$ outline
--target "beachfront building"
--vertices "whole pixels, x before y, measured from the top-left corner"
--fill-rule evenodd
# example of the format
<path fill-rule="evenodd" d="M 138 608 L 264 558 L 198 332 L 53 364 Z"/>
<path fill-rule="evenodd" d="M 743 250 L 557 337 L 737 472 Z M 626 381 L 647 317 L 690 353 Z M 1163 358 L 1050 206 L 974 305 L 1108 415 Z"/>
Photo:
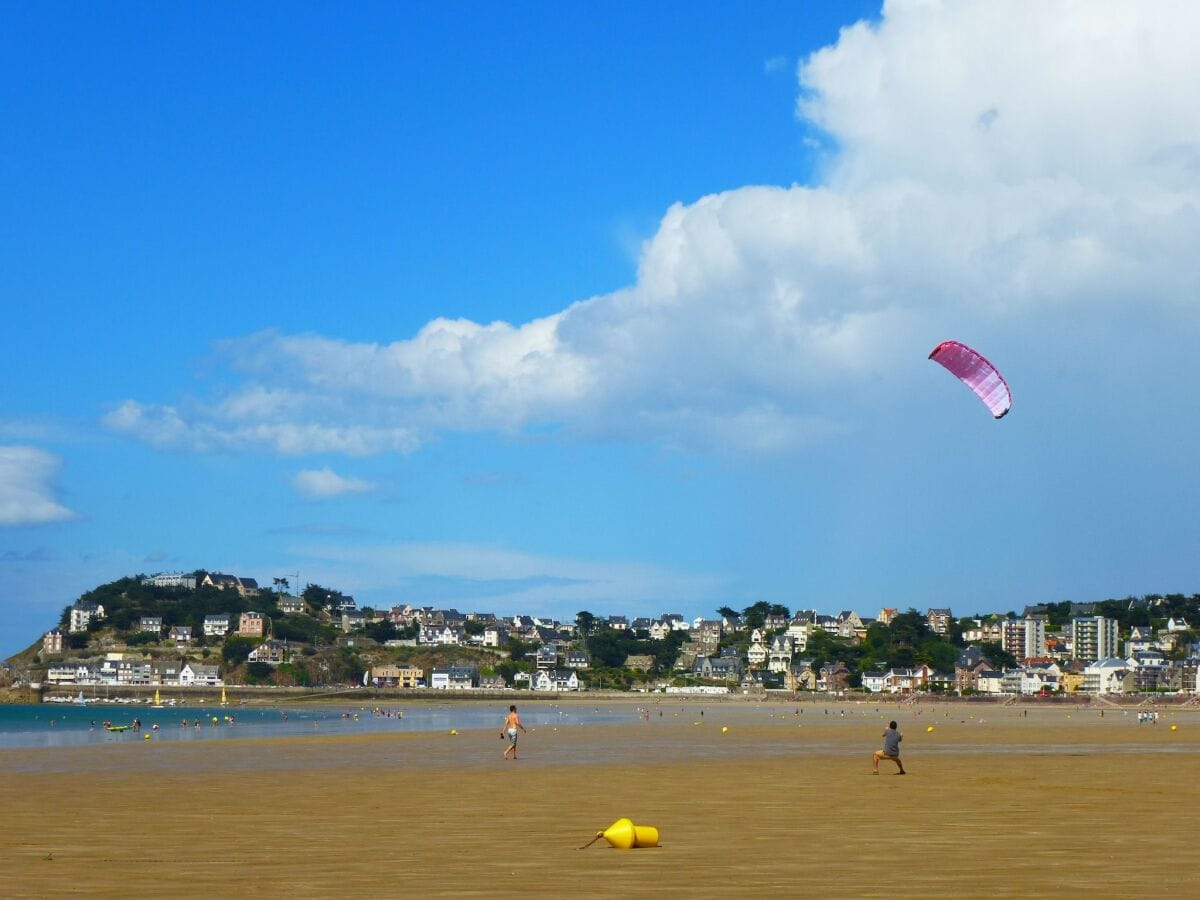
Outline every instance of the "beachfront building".
<path fill-rule="evenodd" d="M 996 670 L 988 669 L 978 672 L 976 678 L 976 689 L 980 694 L 993 695 L 997 695 L 1002 693 L 1002 684 L 1004 673 Z"/>
<path fill-rule="evenodd" d="M 1118 652 L 1118 624 L 1116 620 L 1097 615 L 1075 617 L 1071 622 L 1072 658 L 1087 661 L 1107 660 L 1116 656 Z"/>
<path fill-rule="evenodd" d="M 818 690 L 834 693 L 846 690 L 849 685 L 849 669 L 840 661 L 828 663 L 820 668 L 818 678 Z"/>
<path fill-rule="evenodd" d="M 531 682 L 531 688 L 536 691 L 577 691 L 581 689 L 576 670 L 567 669 L 552 669 L 550 670 L 540 670 L 535 673 Z"/>
<path fill-rule="evenodd" d="M 230 627 L 230 614 L 217 614 L 215 615 L 206 615 L 203 622 L 203 634 L 207 637 L 216 636 L 223 637 L 228 634 Z"/>
<path fill-rule="evenodd" d="M 1046 618 L 1042 616 L 1029 616 L 1022 619 L 1005 620 L 1002 627 L 1001 643 L 1004 650 L 1014 656 L 1018 661 L 1029 658 L 1044 657 L 1047 651 L 1046 638 Z"/>
<path fill-rule="evenodd" d="M 150 662 L 137 659 L 122 658 L 117 664 L 117 683 L 124 685 L 147 685 L 151 684 L 152 671 Z"/>
<path fill-rule="evenodd" d="M 90 667 L 85 664 L 71 662 L 53 663 L 47 667 L 45 678 L 46 683 L 53 685 L 74 684 L 85 684 L 96 679 L 89 679 Z"/>
<path fill-rule="evenodd" d="M 444 669 L 434 669 L 431 674 L 430 681 L 430 688 L 437 690 L 468 690 L 474 686 L 475 672 L 473 668 L 451 666 Z"/>
<path fill-rule="evenodd" d="M 888 673 L 884 670 L 877 669 L 869 671 L 863 673 L 861 683 L 864 690 L 871 693 L 883 693 L 885 684 Z"/>
<path fill-rule="evenodd" d="M 1061 681 L 1062 671 L 1058 665 L 1052 661 L 1042 661 L 1026 666 L 1020 670 L 1020 679 L 1017 692 L 1024 695 L 1055 693 L 1061 689 Z"/>
<path fill-rule="evenodd" d="M 785 688 L 793 691 L 802 690 L 815 690 L 817 685 L 817 674 L 813 669 L 811 660 L 804 659 L 793 661 L 785 674 Z"/>
<path fill-rule="evenodd" d="M 377 686 L 410 689 L 418 687 L 424 675 L 423 669 L 417 666 L 394 664 L 375 666 L 371 671 L 371 678 Z"/>
<path fill-rule="evenodd" d="M 182 662 L 169 660 L 151 662 L 151 683 L 155 685 L 163 685 L 178 686 Z"/>
<path fill-rule="evenodd" d="M 248 655 L 248 662 L 260 662 L 272 665 L 279 665 L 288 661 L 288 650 L 285 642 L 274 640 L 267 640 L 255 647 Z"/>
<path fill-rule="evenodd" d="M 1087 693 L 1099 695 L 1129 693 L 1134 689 L 1136 682 L 1125 660 L 1117 658 L 1106 658 L 1095 661 L 1085 668 L 1083 690 Z"/>
<path fill-rule="evenodd" d="M 187 662 L 180 668 L 178 678 L 180 686 L 223 686 L 223 681 L 220 676 L 218 665 L 208 665 L 192 662 Z"/>
<path fill-rule="evenodd" d="M 924 689 L 928 683 L 933 672 L 926 664 L 915 668 L 892 668 L 887 671 L 877 670 L 863 674 L 862 685 L 867 691 L 896 694 L 901 693 L 911 693 Z"/>
<path fill-rule="evenodd" d="M 712 657 L 704 655 L 698 655 L 694 661 L 693 673 L 698 677 L 704 679 L 737 682 L 741 679 L 742 668 L 740 660 L 733 657 Z"/>
<path fill-rule="evenodd" d="M 1134 688 L 1138 691 L 1152 691 L 1168 688 L 1165 683 L 1168 665 L 1168 661 L 1163 653 L 1159 651 L 1139 651 L 1126 658 L 1127 667 L 1134 677 Z"/>

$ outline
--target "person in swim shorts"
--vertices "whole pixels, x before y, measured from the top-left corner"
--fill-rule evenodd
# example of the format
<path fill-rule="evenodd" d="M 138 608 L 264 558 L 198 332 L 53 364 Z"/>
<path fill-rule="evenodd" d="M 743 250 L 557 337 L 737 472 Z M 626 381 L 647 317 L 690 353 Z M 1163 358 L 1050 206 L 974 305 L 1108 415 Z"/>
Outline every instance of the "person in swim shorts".
<path fill-rule="evenodd" d="M 903 735 L 897 730 L 897 725 L 896 721 L 891 721 L 887 729 L 882 733 L 883 743 L 883 748 L 874 752 L 873 757 L 873 768 L 874 774 L 879 774 L 879 763 L 881 759 L 887 759 L 896 763 L 899 769 L 898 775 L 906 775 L 900 756 L 899 747 Z"/>
<path fill-rule="evenodd" d="M 507 736 L 509 744 L 506 748 L 503 755 L 506 760 L 512 752 L 512 758 L 517 759 L 518 729 L 523 732 L 527 731 L 521 722 L 515 705 L 510 705 L 501 734 L 502 739 Z"/>

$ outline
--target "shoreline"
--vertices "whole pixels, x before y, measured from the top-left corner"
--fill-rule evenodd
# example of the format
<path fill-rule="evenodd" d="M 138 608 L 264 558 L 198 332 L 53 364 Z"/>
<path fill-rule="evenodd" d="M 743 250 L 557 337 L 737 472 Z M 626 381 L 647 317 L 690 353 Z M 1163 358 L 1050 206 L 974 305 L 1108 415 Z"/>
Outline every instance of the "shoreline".
<path fill-rule="evenodd" d="M 227 706 L 275 707 L 282 704 L 315 705 L 354 702 L 428 702 L 447 703 L 492 701 L 498 703 L 552 703 L 625 702 L 641 706 L 675 702 L 721 704 L 730 703 L 820 705 L 870 704 L 877 705 L 916 706 L 951 704 L 1026 706 L 1100 706 L 1127 709 L 1139 706 L 1176 707 L 1200 704 L 1200 696 L 1192 694 L 1143 694 L 1121 695 L 1058 694 L 1044 697 L 1036 695 L 987 695 L 963 696 L 928 694 L 868 694 L 836 695 L 783 691 L 756 693 L 700 694 L 612 691 L 549 692 L 504 690 L 447 690 L 352 687 L 327 691 L 305 688 L 226 686 Z M 88 695 L 89 686 L 43 690 L 39 703 L 20 698 L 28 693 L 14 688 L 0 694 L 0 706 L 27 705 L 69 706 L 82 690 L 86 703 L 73 705 L 101 707 L 148 704 L 158 691 L 170 705 L 220 705 L 222 688 L 200 687 L 125 686 L 110 689 L 104 698 Z"/>

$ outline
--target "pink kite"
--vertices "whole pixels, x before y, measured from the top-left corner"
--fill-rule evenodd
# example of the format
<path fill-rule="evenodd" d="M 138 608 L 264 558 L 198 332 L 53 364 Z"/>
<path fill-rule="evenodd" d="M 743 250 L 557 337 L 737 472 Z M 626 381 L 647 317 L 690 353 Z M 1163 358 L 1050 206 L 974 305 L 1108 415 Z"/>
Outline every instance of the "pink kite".
<path fill-rule="evenodd" d="M 975 350 L 957 341 L 944 341 L 930 353 L 929 358 L 941 365 L 960 380 L 985 404 L 996 419 L 1002 418 L 1011 408 L 1012 398 L 1007 382 L 990 362 Z"/>

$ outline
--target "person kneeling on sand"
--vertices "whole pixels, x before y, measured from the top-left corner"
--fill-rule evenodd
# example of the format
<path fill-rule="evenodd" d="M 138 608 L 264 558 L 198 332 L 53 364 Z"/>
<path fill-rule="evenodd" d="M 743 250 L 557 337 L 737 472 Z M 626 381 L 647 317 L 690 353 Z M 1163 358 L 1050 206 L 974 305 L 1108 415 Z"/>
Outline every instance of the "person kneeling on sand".
<path fill-rule="evenodd" d="M 873 774 L 879 774 L 879 763 L 881 759 L 887 759 L 896 763 L 899 769 L 898 775 L 906 774 L 899 753 L 899 745 L 902 739 L 902 735 L 897 729 L 896 721 L 891 721 L 887 729 L 882 733 L 883 743 L 883 748 L 874 752 L 873 757 Z"/>
<path fill-rule="evenodd" d="M 506 760 L 511 751 L 513 759 L 517 758 L 518 729 L 523 732 L 527 731 L 521 722 L 515 705 L 511 704 L 500 737 L 508 737 L 509 745 L 505 750 L 503 755 Z"/>

